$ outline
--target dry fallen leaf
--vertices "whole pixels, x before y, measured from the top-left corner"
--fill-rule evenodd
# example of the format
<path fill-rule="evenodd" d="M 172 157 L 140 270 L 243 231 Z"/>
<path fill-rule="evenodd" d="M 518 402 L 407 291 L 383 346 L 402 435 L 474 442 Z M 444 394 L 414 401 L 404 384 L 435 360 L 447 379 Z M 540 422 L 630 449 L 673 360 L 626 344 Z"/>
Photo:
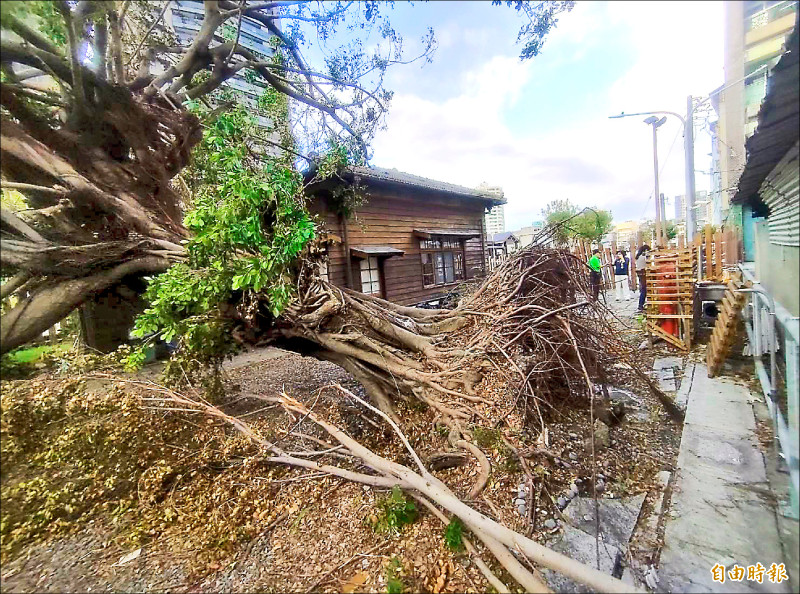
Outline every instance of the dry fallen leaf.
<path fill-rule="evenodd" d="M 354 592 L 357 588 L 365 583 L 368 577 L 368 574 L 361 572 L 356 572 L 343 586 L 341 591 L 345 594 L 350 594 Z"/>
<path fill-rule="evenodd" d="M 139 548 L 121 557 L 117 563 L 113 564 L 113 566 L 121 566 L 139 557 L 142 551 L 142 548 Z"/>

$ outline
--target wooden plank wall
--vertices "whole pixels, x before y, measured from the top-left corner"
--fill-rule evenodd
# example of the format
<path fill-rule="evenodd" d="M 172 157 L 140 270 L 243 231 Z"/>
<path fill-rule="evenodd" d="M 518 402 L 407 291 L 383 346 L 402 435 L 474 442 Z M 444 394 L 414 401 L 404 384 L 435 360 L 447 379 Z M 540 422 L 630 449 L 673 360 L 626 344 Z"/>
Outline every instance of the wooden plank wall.
<path fill-rule="evenodd" d="M 462 199 L 420 189 L 400 189 L 386 185 L 376 185 L 369 186 L 369 198 L 346 223 L 350 246 L 388 246 L 405 251 L 404 256 L 395 256 L 384 260 L 385 295 L 387 299 L 403 305 L 414 304 L 443 295 L 452 289 L 457 283 L 424 289 L 422 282 L 422 268 L 418 237 L 414 236 L 413 229 L 480 230 L 484 202 L 479 200 Z M 329 280 L 339 286 L 347 286 L 344 243 L 329 246 Z M 320 192 L 311 203 L 311 211 L 320 215 L 328 231 L 344 239 L 344 232 L 339 217 L 328 210 L 326 193 Z M 465 266 L 467 279 L 483 275 L 483 262 L 480 237 L 465 241 Z M 359 278 L 358 260 L 353 260 L 354 277 Z"/>

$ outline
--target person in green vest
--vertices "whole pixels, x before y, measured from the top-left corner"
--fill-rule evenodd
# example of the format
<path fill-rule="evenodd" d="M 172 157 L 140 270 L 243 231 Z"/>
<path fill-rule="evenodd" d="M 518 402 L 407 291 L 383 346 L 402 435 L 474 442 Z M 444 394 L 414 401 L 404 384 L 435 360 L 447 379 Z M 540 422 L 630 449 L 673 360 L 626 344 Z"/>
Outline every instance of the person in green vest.
<path fill-rule="evenodd" d="M 600 286 L 602 278 L 601 271 L 601 261 L 599 257 L 600 250 L 599 248 L 595 248 L 592 253 L 592 257 L 588 260 L 588 265 L 590 269 L 590 284 L 592 292 L 592 300 L 597 301 L 599 296 Z"/>

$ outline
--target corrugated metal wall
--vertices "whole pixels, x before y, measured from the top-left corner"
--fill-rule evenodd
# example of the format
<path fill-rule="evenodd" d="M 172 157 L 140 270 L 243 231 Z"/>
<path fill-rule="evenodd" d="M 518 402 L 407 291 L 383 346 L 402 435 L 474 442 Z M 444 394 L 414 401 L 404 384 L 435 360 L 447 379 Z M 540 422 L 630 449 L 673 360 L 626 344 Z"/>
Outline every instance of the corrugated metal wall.
<path fill-rule="evenodd" d="M 796 143 L 784 157 L 762 183 L 759 193 L 764 202 L 769 208 L 770 213 L 768 219 L 770 243 L 781 245 L 800 247 L 800 165 L 798 158 L 800 143 Z"/>

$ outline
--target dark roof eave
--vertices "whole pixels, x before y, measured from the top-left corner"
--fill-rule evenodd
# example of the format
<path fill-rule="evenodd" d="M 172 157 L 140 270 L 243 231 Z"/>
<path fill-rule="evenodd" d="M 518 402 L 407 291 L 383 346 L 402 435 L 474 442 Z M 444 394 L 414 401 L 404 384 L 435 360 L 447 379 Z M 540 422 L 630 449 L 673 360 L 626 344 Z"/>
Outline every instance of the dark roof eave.
<path fill-rule="evenodd" d="M 488 194 L 474 189 L 411 175 L 397 172 L 397 177 L 379 173 L 382 170 L 375 170 L 364 167 L 354 167 L 343 172 L 339 175 L 351 182 L 357 175 L 363 181 L 378 183 L 402 187 L 408 187 L 455 196 L 464 199 L 469 199 L 487 203 L 491 207 L 508 203 L 504 197 Z M 330 179 L 311 185 L 310 189 L 327 186 L 336 182 Z M 400 178 L 405 175 L 407 179 Z"/>

